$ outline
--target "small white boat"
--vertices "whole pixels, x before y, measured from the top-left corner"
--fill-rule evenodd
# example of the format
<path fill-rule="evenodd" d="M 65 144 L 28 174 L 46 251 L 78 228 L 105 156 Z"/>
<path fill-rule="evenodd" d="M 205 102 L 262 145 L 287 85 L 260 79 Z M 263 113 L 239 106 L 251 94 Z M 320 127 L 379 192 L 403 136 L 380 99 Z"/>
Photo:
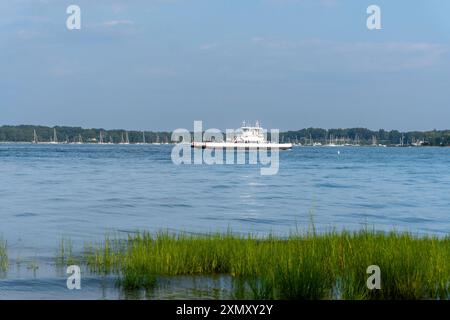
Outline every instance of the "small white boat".
<path fill-rule="evenodd" d="M 50 142 L 47 143 L 52 144 L 58 144 L 56 129 L 57 128 L 54 128 L 53 139 L 52 138 Z"/>
<path fill-rule="evenodd" d="M 129 139 L 128 133 L 126 130 L 125 135 L 125 140 L 124 137 L 123 132 L 122 132 L 120 145 L 128 145 L 130 144 Z"/>
<path fill-rule="evenodd" d="M 35 129 L 34 128 L 33 135 L 33 139 L 32 143 L 35 144 L 36 144 L 40 141 L 38 141 L 38 137 Z"/>
<path fill-rule="evenodd" d="M 137 145 L 143 145 L 147 144 L 146 142 L 145 133 L 143 130 L 142 135 L 142 142 L 134 143 Z"/>
<path fill-rule="evenodd" d="M 207 142 L 197 142 L 195 141 L 191 143 L 191 147 L 196 148 L 209 149 L 213 148 L 232 149 L 274 149 L 285 150 L 290 149 L 293 147 L 292 143 L 280 143 L 270 142 L 265 139 L 263 129 L 257 121 L 255 126 L 246 126 L 244 121 L 243 126 L 239 129 L 237 134 L 231 139 L 224 142 L 217 142 L 213 141 Z"/>
<path fill-rule="evenodd" d="M 77 140 L 76 144 L 83 144 L 83 141 L 82 136 L 83 135 L 79 134 L 78 141 Z"/>

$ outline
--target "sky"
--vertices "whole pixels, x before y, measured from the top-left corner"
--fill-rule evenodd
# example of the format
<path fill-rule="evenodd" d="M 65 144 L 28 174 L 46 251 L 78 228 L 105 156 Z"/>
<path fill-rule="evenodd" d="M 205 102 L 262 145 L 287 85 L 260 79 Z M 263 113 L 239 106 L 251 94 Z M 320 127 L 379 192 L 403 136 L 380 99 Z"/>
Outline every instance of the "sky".
<path fill-rule="evenodd" d="M 28 124 L 81 126 L 87 128 L 155 130 L 193 129 L 193 120 L 202 120 L 205 128 L 238 128 L 243 121 L 260 120 L 264 127 L 291 130 L 309 127 L 336 128 L 359 127 L 407 130 L 450 129 L 450 1 L 446 0 L 125 0 L 1 0 L 0 5 L 0 125 Z M 67 7 L 76 3 L 81 9 L 81 30 L 66 29 Z M 381 10 L 381 30 L 367 30 L 367 6 L 377 4 Z"/>

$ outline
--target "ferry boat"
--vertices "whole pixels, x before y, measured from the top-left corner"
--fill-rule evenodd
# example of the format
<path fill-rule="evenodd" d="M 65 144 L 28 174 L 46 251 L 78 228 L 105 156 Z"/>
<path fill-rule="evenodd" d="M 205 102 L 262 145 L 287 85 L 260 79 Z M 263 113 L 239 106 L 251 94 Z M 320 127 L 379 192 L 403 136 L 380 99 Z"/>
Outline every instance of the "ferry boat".
<path fill-rule="evenodd" d="M 224 142 L 217 142 L 213 141 L 205 142 L 197 142 L 195 141 L 191 143 L 191 147 L 196 148 L 208 149 L 213 148 L 218 148 L 229 149 L 233 148 L 240 149 L 274 149 L 285 150 L 292 149 L 293 146 L 292 143 L 282 143 L 270 142 L 265 139 L 264 135 L 264 131 L 257 120 L 255 126 L 247 126 L 244 122 L 242 127 L 238 130 L 236 135 L 230 139 Z"/>

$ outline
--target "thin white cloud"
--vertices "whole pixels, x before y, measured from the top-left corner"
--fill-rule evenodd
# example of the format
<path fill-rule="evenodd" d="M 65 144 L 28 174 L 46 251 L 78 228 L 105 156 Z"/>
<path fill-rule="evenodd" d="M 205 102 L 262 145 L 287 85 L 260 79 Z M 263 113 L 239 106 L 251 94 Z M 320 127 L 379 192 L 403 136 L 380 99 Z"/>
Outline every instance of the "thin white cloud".
<path fill-rule="evenodd" d="M 320 67 L 339 68 L 339 67 L 358 70 L 393 70 L 423 68 L 437 66 L 446 62 L 446 58 L 450 53 L 450 49 L 448 45 L 435 43 L 421 42 L 341 42 L 314 40 L 304 41 L 291 41 L 258 37 L 254 37 L 250 39 L 250 44 L 262 50 L 262 54 L 270 52 L 272 56 L 278 54 L 281 56 L 297 56 L 299 60 L 298 66 L 302 66 L 302 59 L 309 62 L 304 64 L 304 68 L 308 65 L 318 68 L 318 65 L 311 62 L 319 62 Z"/>
<path fill-rule="evenodd" d="M 111 20 L 102 23 L 102 26 L 107 27 L 128 26 L 134 25 L 134 22 L 131 20 Z"/>
<path fill-rule="evenodd" d="M 207 43 L 200 46 L 200 50 L 211 50 L 217 48 L 219 45 L 219 43 L 215 42 L 211 43 Z"/>

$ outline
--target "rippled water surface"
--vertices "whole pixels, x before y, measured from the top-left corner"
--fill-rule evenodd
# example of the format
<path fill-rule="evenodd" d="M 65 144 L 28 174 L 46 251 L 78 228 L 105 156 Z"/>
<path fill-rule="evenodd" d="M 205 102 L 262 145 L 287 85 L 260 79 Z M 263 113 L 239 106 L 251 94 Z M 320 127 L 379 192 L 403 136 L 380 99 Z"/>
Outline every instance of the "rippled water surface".
<path fill-rule="evenodd" d="M 107 233 L 126 233 L 141 230 L 153 231 L 167 229 L 176 231 L 203 232 L 232 230 L 236 232 L 250 232 L 260 234 L 271 232 L 285 236 L 291 231 L 307 229 L 312 219 L 318 230 L 337 229 L 358 229 L 365 225 L 383 230 L 396 229 L 428 234 L 447 235 L 450 231 L 450 148 L 387 148 L 355 147 L 321 148 L 299 147 L 281 153 L 279 174 L 271 176 L 262 176 L 257 165 L 174 165 L 170 157 L 172 145 L 49 145 L 1 144 L 0 149 L 0 237 L 8 241 L 9 255 L 14 262 L 27 261 L 20 270 L 20 263 L 14 265 L 0 282 L 0 298 L 20 296 L 28 297 L 33 286 L 44 287 L 47 280 L 47 291 L 32 296 L 54 297 L 52 286 L 64 288 L 66 282 L 60 282 L 53 269 L 47 267 L 54 256 L 61 238 L 70 238 L 75 246 L 82 247 L 83 243 L 102 240 Z M 116 297 L 110 282 L 92 278 L 91 283 L 96 289 L 90 291 L 94 298 Z M 39 270 L 25 265 L 35 260 L 40 266 Z"/>

